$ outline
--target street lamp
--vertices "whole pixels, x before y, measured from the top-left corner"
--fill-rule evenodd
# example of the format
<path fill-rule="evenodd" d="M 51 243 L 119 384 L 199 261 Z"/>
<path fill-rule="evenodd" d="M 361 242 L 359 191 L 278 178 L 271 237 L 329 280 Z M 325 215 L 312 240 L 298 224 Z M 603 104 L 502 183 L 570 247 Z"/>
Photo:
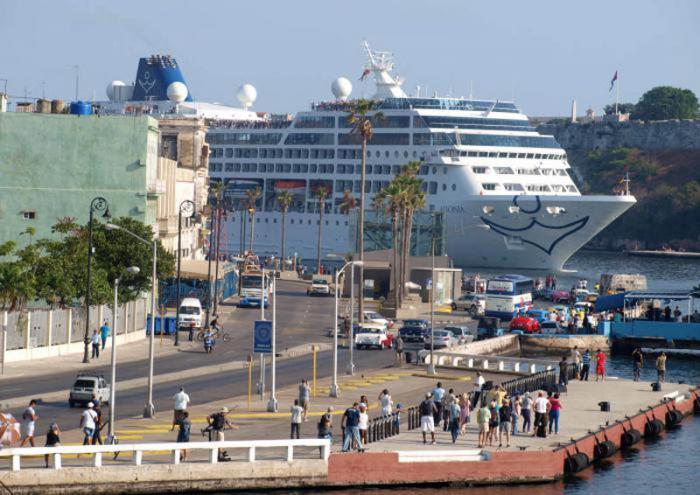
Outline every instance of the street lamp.
<path fill-rule="evenodd" d="M 102 197 L 94 197 L 90 204 L 90 208 L 88 226 L 88 254 L 87 277 L 87 286 L 85 299 L 86 305 L 86 322 L 84 338 L 84 352 L 83 363 L 89 363 L 90 359 L 89 354 L 90 334 L 89 336 L 90 324 L 91 287 L 91 264 L 93 251 L 93 247 L 92 243 L 93 239 L 92 231 L 93 215 L 95 211 L 103 212 L 103 218 L 108 219 L 110 218 L 109 210 L 107 200 Z"/>
<path fill-rule="evenodd" d="M 431 241 L 431 276 L 430 299 L 430 322 L 431 328 L 430 351 L 430 362 L 427 373 L 430 375 L 435 375 L 436 371 L 434 361 L 434 300 L 436 283 L 435 278 L 435 214 L 431 213 L 432 218 Z"/>
<path fill-rule="evenodd" d="M 176 313 L 175 328 L 176 326 L 174 346 L 179 346 L 179 322 L 180 300 L 180 287 L 181 279 L 180 275 L 181 271 L 181 242 L 182 216 L 183 212 L 190 217 L 194 212 L 194 202 L 190 200 L 185 200 L 180 203 L 178 210 L 178 235 L 177 258 L 177 280 Z M 153 313 L 151 318 L 154 318 Z"/>
<path fill-rule="evenodd" d="M 271 388 L 270 397 L 267 406 L 267 412 L 277 412 L 278 408 L 278 403 L 276 397 L 276 296 L 276 279 L 274 270 L 273 269 L 272 286 L 272 343 L 271 369 Z"/>
<path fill-rule="evenodd" d="M 118 230 L 128 234 L 140 241 L 152 247 L 152 277 L 151 300 L 151 314 L 149 342 L 149 364 L 148 387 L 148 396 L 143 415 L 144 418 L 151 418 L 155 417 L 155 409 L 153 403 L 153 385 L 154 363 L 154 345 L 155 323 L 155 313 L 156 309 L 155 296 L 157 285 L 157 244 L 156 240 L 149 241 L 141 237 L 124 227 L 108 222 L 105 226 L 108 231 Z"/>
<path fill-rule="evenodd" d="M 346 262 L 342 268 L 336 272 L 335 276 L 334 293 L 335 297 L 334 312 L 334 345 L 333 368 L 333 377 L 329 397 L 339 397 L 340 392 L 337 381 L 338 357 L 338 294 L 339 276 L 348 266 L 352 266 L 354 272 L 354 267 L 363 265 L 363 261 L 351 261 Z M 353 329 L 351 324 L 349 335 L 349 345 L 352 353 L 353 341 Z"/>
<path fill-rule="evenodd" d="M 109 405 L 109 410 L 110 414 L 108 428 L 108 444 L 115 444 L 114 430 L 115 412 L 116 380 L 116 361 L 117 347 L 116 343 L 118 306 L 118 287 L 121 279 L 116 278 L 114 282 L 114 294 L 113 317 L 112 325 L 111 350 L 111 381 Z M 136 266 L 127 268 L 127 272 L 131 274 L 139 274 L 140 268 Z"/>
<path fill-rule="evenodd" d="M 255 218 L 254 217 L 255 212 L 255 208 L 250 207 L 252 208 L 247 209 L 251 220 L 250 245 L 249 250 L 251 254 L 253 253 L 254 231 Z"/>

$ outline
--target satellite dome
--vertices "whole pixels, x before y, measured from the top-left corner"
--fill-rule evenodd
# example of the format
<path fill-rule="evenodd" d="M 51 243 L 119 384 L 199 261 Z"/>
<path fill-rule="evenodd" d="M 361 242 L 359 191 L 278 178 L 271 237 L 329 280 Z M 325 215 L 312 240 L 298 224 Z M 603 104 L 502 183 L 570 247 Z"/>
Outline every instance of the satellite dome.
<path fill-rule="evenodd" d="M 246 83 L 239 88 L 237 92 L 237 98 L 244 108 L 249 108 L 257 98 L 257 91 L 253 85 Z"/>
<path fill-rule="evenodd" d="M 125 86 L 124 82 L 117 80 L 113 80 L 115 81 L 110 82 L 107 87 L 106 90 L 106 94 L 108 98 L 111 102 L 115 100 L 115 87 L 120 86 Z"/>
<path fill-rule="evenodd" d="M 177 81 L 170 84 L 167 88 L 166 92 L 168 99 L 172 102 L 177 103 L 181 103 L 187 98 L 188 94 L 188 90 L 185 84 Z"/>
<path fill-rule="evenodd" d="M 342 100 L 346 100 L 352 91 L 352 84 L 347 78 L 343 77 L 339 77 L 332 82 L 331 88 L 333 95 L 338 99 Z"/>

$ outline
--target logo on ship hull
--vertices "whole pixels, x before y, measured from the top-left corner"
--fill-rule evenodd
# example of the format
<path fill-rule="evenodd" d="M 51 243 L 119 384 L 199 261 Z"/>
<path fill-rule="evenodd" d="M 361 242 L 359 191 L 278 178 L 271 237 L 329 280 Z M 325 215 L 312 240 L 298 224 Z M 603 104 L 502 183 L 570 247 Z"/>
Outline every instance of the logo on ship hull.
<path fill-rule="evenodd" d="M 589 215 L 578 220 L 562 225 L 548 225 L 538 220 L 535 216 L 542 208 L 541 202 L 539 196 L 535 196 L 536 202 L 533 208 L 526 208 L 518 203 L 519 196 L 513 197 L 513 205 L 519 208 L 519 212 L 531 215 L 527 225 L 519 227 L 513 227 L 500 224 L 493 221 L 483 216 L 480 217 L 483 223 L 489 226 L 490 229 L 506 237 L 518 236 L 524 244 L 528 244 L 541 250 L 550 256 L 554 249 L 560 242 L 583 228 L 589 222 Z M 547 244 L 543 241 L 545 238 L 550 237 L 554 233 L 559 235 Z"/>

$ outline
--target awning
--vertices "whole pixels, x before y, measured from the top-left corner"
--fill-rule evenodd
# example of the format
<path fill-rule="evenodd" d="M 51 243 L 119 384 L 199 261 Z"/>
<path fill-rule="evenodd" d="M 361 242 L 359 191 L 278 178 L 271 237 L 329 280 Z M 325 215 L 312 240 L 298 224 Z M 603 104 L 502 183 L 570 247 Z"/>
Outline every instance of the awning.
<path fill-rule="evenodd" d="M 657 291 L 643 291 L 631 291 L 626 293 L 624 298 L 626 301 L 641 300 L 654 300 L 677 301 L 686 301 L 691 299 L 694 297 L 691 290 L 679 290 Z"/>

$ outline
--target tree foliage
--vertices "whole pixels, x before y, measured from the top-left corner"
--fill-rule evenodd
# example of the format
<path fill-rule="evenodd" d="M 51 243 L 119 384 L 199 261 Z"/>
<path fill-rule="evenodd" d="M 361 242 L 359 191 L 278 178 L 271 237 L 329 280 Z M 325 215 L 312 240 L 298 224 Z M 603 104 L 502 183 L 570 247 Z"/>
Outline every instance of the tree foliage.
<path fill-rule="evenodd" d="M 626 103 L 618 103 L 617 108 L 618 113 L 623 114 L 633 114 L 636 106 L 634 103 Z M 615 103 L 604 106 L 604 113 L 607 115 L 615 115 Z"/>
<path fill-rule="evenodd" d="M 72 305 L 85 299 L 87 284 L 88 236 L 88 225 L 78 225 L 72 218 L 61 219 L 52 229 L 61 236 L 59 240 L 51 239 L 32 240 L 25 246 L 19 249 L 13 241 L 0 245 L 0 307 L 15 310 L 23 309 L 28 302 L 36 300 L 44 301 L 53 308 Z M 116 278 L 120 279 L 120 302 L 135 300 L 142 292 L 151 290 L 152 247 L 121 230 L 108 231 L 102 223 L 94 222 L 93 227 L 93 251 L 91 282 L 91 299 L 94 304 L 105 304 L 112 300 L 113 283 Z M 116 218 L 113 223 L 127 229 L 146 240 L 152 240 L 153 234 L 150 227 L 129 217 Z M 174 270 L 174 256 L 163 249 L 162 245 L 157 242 L 157 274 L 159 279 L 171 275 Z M 129 274 L 125 268 L 137 265 L 140 269 L 139 274 Z"/>
<path fill-rule="evenodd" d="M 644 120 L 648 121 L 657 120 L 682 119 L 694 119 L 698 117 L 699 108 L 697 96 L 689 89 L 676 88 L 668 86 L 659 86 L 648 91 L 643 95 L 635 106 L 632 118 L 639 120 Z"/>

